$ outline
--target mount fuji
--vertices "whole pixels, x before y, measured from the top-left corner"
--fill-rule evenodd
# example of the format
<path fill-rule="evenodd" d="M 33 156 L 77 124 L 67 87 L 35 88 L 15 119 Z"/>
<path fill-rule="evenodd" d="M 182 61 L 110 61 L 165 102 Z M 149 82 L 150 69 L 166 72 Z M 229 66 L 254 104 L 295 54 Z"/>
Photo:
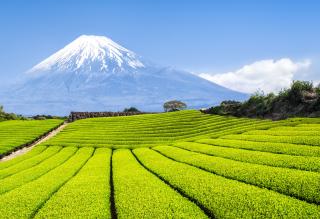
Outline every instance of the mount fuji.
<path fill-rule="evenodd" d="M 8 111 L 23 114 L 41 114 L 66 115 L 71 111 L 117 111 L 122 110 L 126 107 L 134 106 L 143 111 L 162 111 L 162 106 L 165 101 L 176 99 L 185 102 L 189 108 L 200 108 L 217 104 L 223 100 L 231 99 L 236 100 L 244 100 L 247 95 L 220 86 L 190 73 L 167 67 L 158 66 L 145 60 L 131 51 L 123 47 L 106 37 L 102 36 L 91 36 L 83 35 L 35 66 L 25 73 L 25 80 L 20 84 L 12 88 L 5 96 L 3 104 Z"/>

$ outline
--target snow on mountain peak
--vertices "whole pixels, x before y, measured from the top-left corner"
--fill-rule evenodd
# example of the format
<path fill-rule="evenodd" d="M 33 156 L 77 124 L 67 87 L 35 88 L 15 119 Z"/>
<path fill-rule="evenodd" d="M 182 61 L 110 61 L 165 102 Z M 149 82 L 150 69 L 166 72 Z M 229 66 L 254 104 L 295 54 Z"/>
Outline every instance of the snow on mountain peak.
<path fill-rule="evenodd" d="M 105 36 L 82 35 L 66 46 L 32 68 L 27 73 L 35 74 L 39 72 L 83 72 L 88 73 L 92 72 L 96 73 L 103 72 L 107 72 L 116 73 L 145 67 L 143 63 L 139 60 L 137 55 L 133 52 L 121 46 Z"/>

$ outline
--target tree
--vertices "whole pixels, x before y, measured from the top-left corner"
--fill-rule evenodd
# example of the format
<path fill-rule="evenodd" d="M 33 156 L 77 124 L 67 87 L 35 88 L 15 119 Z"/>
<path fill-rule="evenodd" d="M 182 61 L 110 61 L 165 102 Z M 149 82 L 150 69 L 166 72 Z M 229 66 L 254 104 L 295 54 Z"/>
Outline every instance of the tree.
<path fill-rule="evenodd" d="M 304 81 L 293 81 L 290 88 L 282 90 L 279 94 L 279 99 L 285 100 L 290 102 L 290 104 L 295 105 L 300 104 L 303 102 L 304 96 L 307 93 L 314 92 L 313 84 L 312 82 Z"/>
<path fill-rule="evenodd" d="M 123 112 L 140 112 L 137 108 L 133 107 L 129 107 L 131 108 L 125 108 Z"/>
<path fill-rule="evenodd" d="M 187 108 L 187 105 L 184 103 L 180 101 L 176 100 L 172 100 L 172 101 L 165 102 L 163 106 L 165 112 L 169 112 L 182 110 Z"/>
<path fill-rule="evenodd" d="M 293 81 L 290 88 L 281 90 L 278 94 L 270 93 L 266 95 L 262 92 L 258 91 L 252 95 L 249 99 L 243 102 L 228 101 L 224 101 L 218 106 L 212 107 L 203 111 L 205 113 L 222 115 L 245 116 L 245 117 L 281 119 L 295 116 L 320 117 L 320 85 L 314 86 L 312 82 L 306 81 Z"/>
<path fill-rule="evenodd" d="M 4 110 L 3 106 L 1 104 L 0 107 L 0 121 L 11 120 L 26 119 L 23 116 L 14 114 L 15 113 L 6 113 Z"/>

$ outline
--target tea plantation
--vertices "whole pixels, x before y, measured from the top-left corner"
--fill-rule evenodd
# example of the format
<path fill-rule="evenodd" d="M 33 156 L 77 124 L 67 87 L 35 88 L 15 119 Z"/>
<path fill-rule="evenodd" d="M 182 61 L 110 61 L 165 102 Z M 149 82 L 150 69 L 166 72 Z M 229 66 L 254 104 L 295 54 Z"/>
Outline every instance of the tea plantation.
<path fill-rule="evenodd" d="M 49 120 L 32 120 L 28 121 L 20 120 L 12 120 L 0 122 L 0 159 L 4 155 L 9 153 L 15 150 L 23 147 L 28 145 L 32 143 L 42 136 L 49 132 L 64 122 L 62 120 L 54 119 Z"/>
<path fill-rule="evenodd" d="M 299 118 L 277 121 L 250 119 L 203 114 L 198 111 L 188 110 L 178 112 L 158 114 L 151 114 L 122 117 L 95 118 L 80 120 L 69 124 L 59 134 L 35 147 L 29 152 L 11 160 L 0 162 L 0 218 L 227 218 L 320 218 L 320 118 Z M 14 147 L 28 142 L 40 134 L 31 135 L 32 131 L 23 131 L 22 126 L 17 123 L 11 127 L 9 136 L 17 141 Z M 1 134 L 7 129 L 2 129 L 3 121 L 0 125 Z M 43 134 L 47 129 L 41 128 Z"/>

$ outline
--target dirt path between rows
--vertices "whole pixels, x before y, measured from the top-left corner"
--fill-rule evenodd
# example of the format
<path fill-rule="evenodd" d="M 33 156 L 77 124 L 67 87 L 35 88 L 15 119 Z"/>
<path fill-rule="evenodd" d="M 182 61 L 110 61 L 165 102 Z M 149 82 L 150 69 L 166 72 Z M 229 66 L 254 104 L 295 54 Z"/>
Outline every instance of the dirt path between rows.
<path fill-rule="evenodd" d="M 32 144 L 28 146 L 14 152 L 6 156 L 1 159 L 0 158 L 0 162 L 2 162 L 10 160 L 16 157 L 24 154 L 31 150 L 37 145 L 41 144 L 42 142 L 46 141 L 51 138 L 57 134 L 62 130 L 69 124 L 67 123 L 63 123 L 62 125 L 48 133 L 48 134 L 44 136 Z"/>

